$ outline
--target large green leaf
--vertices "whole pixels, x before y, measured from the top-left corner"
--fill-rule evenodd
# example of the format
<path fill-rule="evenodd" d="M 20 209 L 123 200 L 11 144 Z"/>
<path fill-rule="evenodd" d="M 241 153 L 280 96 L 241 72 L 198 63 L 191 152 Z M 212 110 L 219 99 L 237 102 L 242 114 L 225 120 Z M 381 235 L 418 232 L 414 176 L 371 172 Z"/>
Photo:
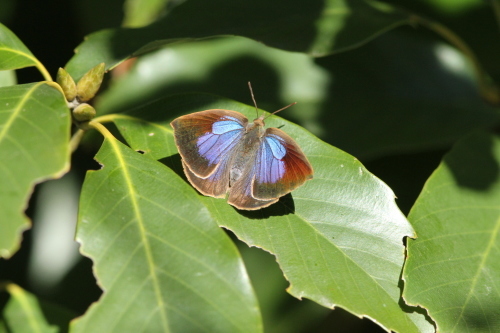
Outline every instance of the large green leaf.
<path fill-rule="evenodd" d="M 18 39 L 16 35 L 0 22 L 0 70 L 4 70 L 15 69 L 39 65 L 39 61 L 34 56 L 28 48 Z"/>
<path fill-rule="evenodd" d="M 291 284 L 288 291 L 297 298 L 307 297 L 327 307 L 339 306 L 357 315 L 372 318 L 384 328 L 402 332 L 430 332 L 434 329 L 423 316 L 406 307 L 401 305 L 399 281 L 404 258 L 403 237 L 413 235 L 413 230 L 394 202 L 394 194 L 386 185 L 367 171 L 357 159 L 319 140 L 299 127 L 275 116 L 266 120 L 269 126 L 280 127 L 296 139 L 310 160 L 315 170 L 315 178 L 271 207 L 255 212 L 239 211 L 228 205 L 225 200 L 198 196 L 197 201 L 202 202 L 221 226 L 230 229 L 242 240 L 250 245 L 262 248 L 274 254 L 284 274 Z M 162 99 L 131 111 L 128 116 L 140 117 L 144 120 L 135 120 L 126 116 L 105 116 L 100 120 L 113 119 L 121 133 L 134 149 L 141 150 L 155 158 L 168 157 L 163 161 L 181 174 L 178 155 L 171 156 L 173 149 L 172 133 L 168 123 L 176 115 L 213 108 L 231 109 L 242 112 L 250 118 L 256 117 L 254 108 L 229 100 L 210 95 L 184 94 Z M 185 207 L 178 206 L 178 214 L 185 214 Z"/>
<path fill-rule="evenodd" d="M 281 114 L 285 118 L 292 119 L 323 139 L 363 160 L 395 153 L 447 148 L 471 129 L 488 127 L 500 121 L 500 113 L 481 100 L 465 58 L 444 43 L 422 38 L 412 29 L 399 29 L 386 34 L 355 50 L 331 56 L 315 59 L 304 54 L 277 50 L 245 38 L 230 38 L 175 45 L 141 57 L 127 74 L 111 82 L 109 89 L 99 96 L 95 106 L 99 113 L 119 112 L 169 94 L 190 91 L 201 91 L 250 102 L 250 96 L 245 80 L 252 81 L 258 104 L 268 110 L 277 109 L 293 101 L 298 105 Z"/>
<path fill-rule="evenodd" d="M 6 289 L 10 295 L 10 298 L 3 310 L 2 317 L 6 328 L 6 332 L 15 333 L 35 332 L 40 333 L 51 333 L 58 332 L 57 327 L 49 324 L 49 323 L 45 317 L 39 302 L 35 296 L 27 292 L 20 287 L 14 284 L 7 284 Z"/>
<path fill-rule="evenodd" d="M 107 137 L 95 159 L 104 166 L 100 171 L 88 171 L 82 191 L 77 236 L 77 240 L 82 244 L 81 252 L 93 259 L 96 277 L 104 293 L 99 301 L 90 307 L 86 314 L 75 322 L 73 332 L 199 332 L 261 332 L 262 325 L 257 302 L 238 252 L 227 236 L 214 222 L 206 208 L 197 199 L 196 192 L 190 188 L 172 171 L 160 163 L 135 152 L 112 137 Z"/>
<path fill-rule="evenodd" d="M 169 0 L 126 0 L 124 3 L 124 15 L 123 26 L 128 27 L 141 27 L 149 24 L 156 20 L 165 10 Z"/>
<path fill-rule="evenodd" d="M 408 246 L 408 259 L 404 269 L 405 288 L 404 297 L 409 303 L 422 306 L 428 309 L 429 315 L 436 321 L 438 332 L 500 332 L 500 176 L 500 136 L 483 133 L 475 133 L 458 142 L 429 179 L 425 185 L 409 216 L 418 236 L 417 240 L 410 240 Z"/>
<path fill-rule="evenodd" d="M 100 31 L 91 35 L 77 48 L 77 52 L 66 67 L 74 78 L 79 78 L 90 68 L 102 62 L 106 63 L 107 68 L 112 68 L 128 57 L 142 54 L 171 43 L 224 35 L 236 35 L 254 39 L 271 46 L 287 50 L 308 53 L 314 56 L 321 56 L 355 47 L 391 28 L 408 22 L 408 16 L 388 6 L 362 0 L 314 0 L 306 2 L 299 0 L 288 1 L 282 0 L 273 1 L 259 0 L 252 1 L 238 0 L 229 1 L 223 0 L 206 1 L 202 0 L 190 0 L 183 3 L 175 8 L 164 18 L 155 24 L 139 29 L 116 29 Z"/>
<path fill-rule="evenodd" d="M 34 185 L 45 180 L 59 177 L 66 172 L 69 166 L 69 148 L 70 116 L 64 97 L 57 89 L 46 83 L 41 83 L 4 87 L 0 88 L 0 256 L 8 258 L 19 248 L 21 232 L 29 226 L 29 221 L 23 213 Z"/>
<path fill-rule="evenodd" d="M 13 85 L 17 83 L 17 79 L 15 73 L 15 71 L 11 70 L 7 70 L 3 71 L 0 71 L 0 87 L 9 86 Z"/>

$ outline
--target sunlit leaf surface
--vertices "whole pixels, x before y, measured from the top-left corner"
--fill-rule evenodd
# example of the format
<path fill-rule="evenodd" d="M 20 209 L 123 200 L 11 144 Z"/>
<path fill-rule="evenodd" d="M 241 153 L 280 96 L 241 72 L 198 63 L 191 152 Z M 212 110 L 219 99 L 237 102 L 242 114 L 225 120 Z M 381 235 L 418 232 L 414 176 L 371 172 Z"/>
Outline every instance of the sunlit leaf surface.
<path fill-rule="evenodd" d="M 12 86 L 0 88 L 0 236 L 0 256 L 9 258 L 18 248 L 21 238 L 21 232 L 29 226 L 29 222 L 24 213 L 30 195 L 35 184 L 47 179 L 56 178 L 62 175 L 69 166 L 69 147 L 70 115 L 63 96 L 58 90 L 42 82 L 34 84 Z"/>
<path fill-rule="evenodd" d="M 302 53 L 286 52 L 243 38 L 230 38 L 178 44 L 138 58 L 127 73 L 111 83 L 108 90 L 101 94 L 95 105 L 99 113 L 120 112 L 170 94 L 191 91 L 211 93 L 241 101 L 251 103 L 246 81 L 252 81 L 258 105 L 272 112 L 293 101 L 299 103 L 279 115 L 301 125 L 323 140 L 352 154 L 363 161 L 402 152 L 406 153 L 447 148 L 472 129 L 489 128 L 495 123 L 500 124 L 500 113 L 480 99 L 465 58 L 460 53 L 443 43 L 421 38 L 414 29 L 400 29 L 386 34 L 357 49 L 331 56 L 314 59 Z"/>
<path fill-rule="evenodd" d="M 13 85 L 17 83 L 16 74 L 15 76 L 15 71 L 11 70 L 7 70 L 3 71 L 0 71 L 0 87 L 9 86 Z"/>
<path fill-rule="evenodd" d="M 75 322 L 73 328 L 75 332 L 261 332 L 262 326 L 258 305 L 239 254 L 227 235 L 219 228 L 204 205 L 199 201 L 196 192 L 190 188 L 173 172 L 159 162 L 135 152 L 110 136 L 104 142 L 96 158 L 104 166 L 100 171 L 88 171 L 82 191 L 77 236 L 77 240 L 82 244 L 81 252 L 93 259 L 96 278 L 104 293 L 100 300 L 91 306 L 87 313 Z"/>
<path fill-rule="evenodd" d="M 111 68 L 130 56 L 145 53 L 171 43 L 177 43 L 182 40 L 199 39 L 224 35 L 236 35 L 254 39 L 274 47 L 292 51 L 303 52 L 316 56 L 321 56 L 355 47 L 394 27 L 408 22 L 408 16 L 386 5 L 377 5 L 361 0 L 309 0 L 306 7 L 301 0 L 286 1 L 282 0 L 273 1 L 259 0 L 254 1 L 236 0 L 231 1 L 221 0 L 208 1 L 202 0 L 191 0 L 183 2 L 157 23 L 141 29 L 115 29 L 96 32 L 78 47 L 77 52 L 65 68 L 76 78 L 80 77 L 89 69 L 99 63 L 104 62 L 107 68 Z"/>
<path fill-rule="evenodd" d="M 315 170 L 314 179 L 268 208 L 253 212 L 239 211 L 228 205 L 224 199 L 215 199 L 199 195 L 195 201 L 203 203 L 220 226 L 230 229 L 242 240 L 252 246 L 260 247 L 274 254 L 284 274 L 291 284 L 288 291 L 298 298 L 307 297 L 327 307 L 340 306 L 359 316 L 368 316 L 385 328 L 403 332 L 433 332 L 433 327 L 423 316 L 406 307 L 401 307 L 399 280 L 404 257 L 403 236 L 413 236 L 412 228 L 395 204 L 393 192 L 383 183 L 371 174 L 353 157 L 319 140 L 299 127 L 274 115 L 265 121 L 269 127 L 279 127 L 295 138 L 310 160 Z M 214 108 L 230 109 L 242 112 L 252 120 L 256 111 L 251 107 L 211 95 L 184 94 L 162 99 L 130 112 L 127 117 L 141 117 L 142 121 L 121 116 L 113 119 L 132 148 L 153 154 L 182 175 L 178 154 L 172 155 L 172 133 L 168 124 L 173 117 L 191 112 Z M 190 185 L 185 184 L 185 191 L 191 191 Z M 165 146 L 157 151 L 161 141 Z"/>
<path fill-rule="evenodd" d="M 38 61 L 27 47 L 18 39 L 16 35 L 0 22 L 0 70 L 6 70 L 22 68 L 37 65 Z"/>
<path fill-rule="evenodd" d="M 458 142 L 429 179 L 422 191 L 409 216 L 418 236 L 417 240 L 410 240 L 408 247 L 408 260 L 404 270 L 405 287 L 403 296 L 409 303 L 423 306 L 428 309 L 429 315 L 436 321 L 438 332 L 500 332 L 500 171 L 500 136 L 483 133 L 475 133 Z"/>

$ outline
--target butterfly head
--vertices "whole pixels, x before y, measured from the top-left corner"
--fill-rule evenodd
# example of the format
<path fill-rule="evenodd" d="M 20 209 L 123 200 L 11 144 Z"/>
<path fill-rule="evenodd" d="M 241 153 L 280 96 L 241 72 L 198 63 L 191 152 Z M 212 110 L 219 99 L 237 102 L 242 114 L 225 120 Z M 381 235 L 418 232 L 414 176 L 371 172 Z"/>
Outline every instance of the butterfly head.
<path fill-rule="evenodd" d="M 253 124 L 254 122 L 254 126 L 263 127 L 265 126 L 265 121 L 264 123 L 265 116 L 263 115 L 261 116 L 257 117 L 259 118 L 254 119 Z"/>
<path fill-rule="evenodd" d="M 248 82 L 248 84 L 253 102 L 256 110 L 257 117 L 250 126 L 252 128 L 256 127 L 263 128 L 264 128 L 265 124 L 264 120 L 268 117 L 277 113 L 287 108 L 296 104 L 298 102 L 294 102 L 266 116 L 263 115 L 259 116 L 258 113 L 258 108 L 250 82 Z"/>

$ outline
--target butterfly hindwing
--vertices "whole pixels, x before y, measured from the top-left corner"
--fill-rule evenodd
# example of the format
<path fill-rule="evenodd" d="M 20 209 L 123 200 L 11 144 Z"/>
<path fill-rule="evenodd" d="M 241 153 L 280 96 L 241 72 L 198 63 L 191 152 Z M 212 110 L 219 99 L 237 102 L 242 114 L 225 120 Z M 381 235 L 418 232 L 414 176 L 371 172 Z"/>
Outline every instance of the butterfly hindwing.
<path fill-rule="evenodd" d="M 278 198 L 292 191 L 303 184 L 307 180 L 312 178 L 313 174 L 313 169 L 304 154 L 294 140 L 284 132 L 276 128 L 267 128 L 255 158 L 255 177 L 252 187 L 252 196 L 257 199 L 264 200 L 269 200 L 274 198 Z"/>
<path fill-rule="evenodd" d="M 212 174 L 206 178 L 201 178 L 195 175 L 183 161 L 182 162 L 185 174 L 191 184 L 200 192 L 204 195 L 220 198 L 225 196 L 229 188 L 229 173 L 228 162 L 226 159 L 225 161 L 221 161 Z"/>
<path fill-rule="evenodd" d="M 251 210 L 255 210 L 263 208 L 268 206 L 278 201 L 280 198 L 274 198 L 270 199 L 262 200 L 257 199 L 252 196 L 252 188 L 254 180 L 254 176 L 250 169 L 246 171 L 242 176 L 230 189 L 228 200 L 228 203 L 234 206 L 239 209 Z"/>
<path fill-rule="evenodd" d="M 180 117 L 172 121 L 171 125 L 174 129 L 174 134 L 177 147 L 184 163 L 195 176 L 203 178 L 207 178 L 216 170 L 218 165 L 222 160 L 226 160 L 234 148 L 238 146 L 248 121 L 246 117 L 239 113 L 234 111 L 213 109 L 194 113 Z"/>

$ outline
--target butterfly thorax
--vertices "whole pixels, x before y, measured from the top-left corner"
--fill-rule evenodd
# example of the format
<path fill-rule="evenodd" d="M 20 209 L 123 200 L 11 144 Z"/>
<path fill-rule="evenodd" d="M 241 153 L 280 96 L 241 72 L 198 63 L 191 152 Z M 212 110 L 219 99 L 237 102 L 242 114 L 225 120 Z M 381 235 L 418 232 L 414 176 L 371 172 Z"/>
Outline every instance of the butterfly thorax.
<path fill-rule="evenodd" d="M 244 134 L 238 148 L 239 152 L 234 155 L 234 159 L 231 164 L 230 179 L 230 186 L 240 179 L 245 172 L 251 172 L 249 165 L 254 162 L 256 153 L 259 148 L 261 140 L 265 133 L 263 117 L 259 117 L 252 122 L 254 123 L 247 123 Z"/>

